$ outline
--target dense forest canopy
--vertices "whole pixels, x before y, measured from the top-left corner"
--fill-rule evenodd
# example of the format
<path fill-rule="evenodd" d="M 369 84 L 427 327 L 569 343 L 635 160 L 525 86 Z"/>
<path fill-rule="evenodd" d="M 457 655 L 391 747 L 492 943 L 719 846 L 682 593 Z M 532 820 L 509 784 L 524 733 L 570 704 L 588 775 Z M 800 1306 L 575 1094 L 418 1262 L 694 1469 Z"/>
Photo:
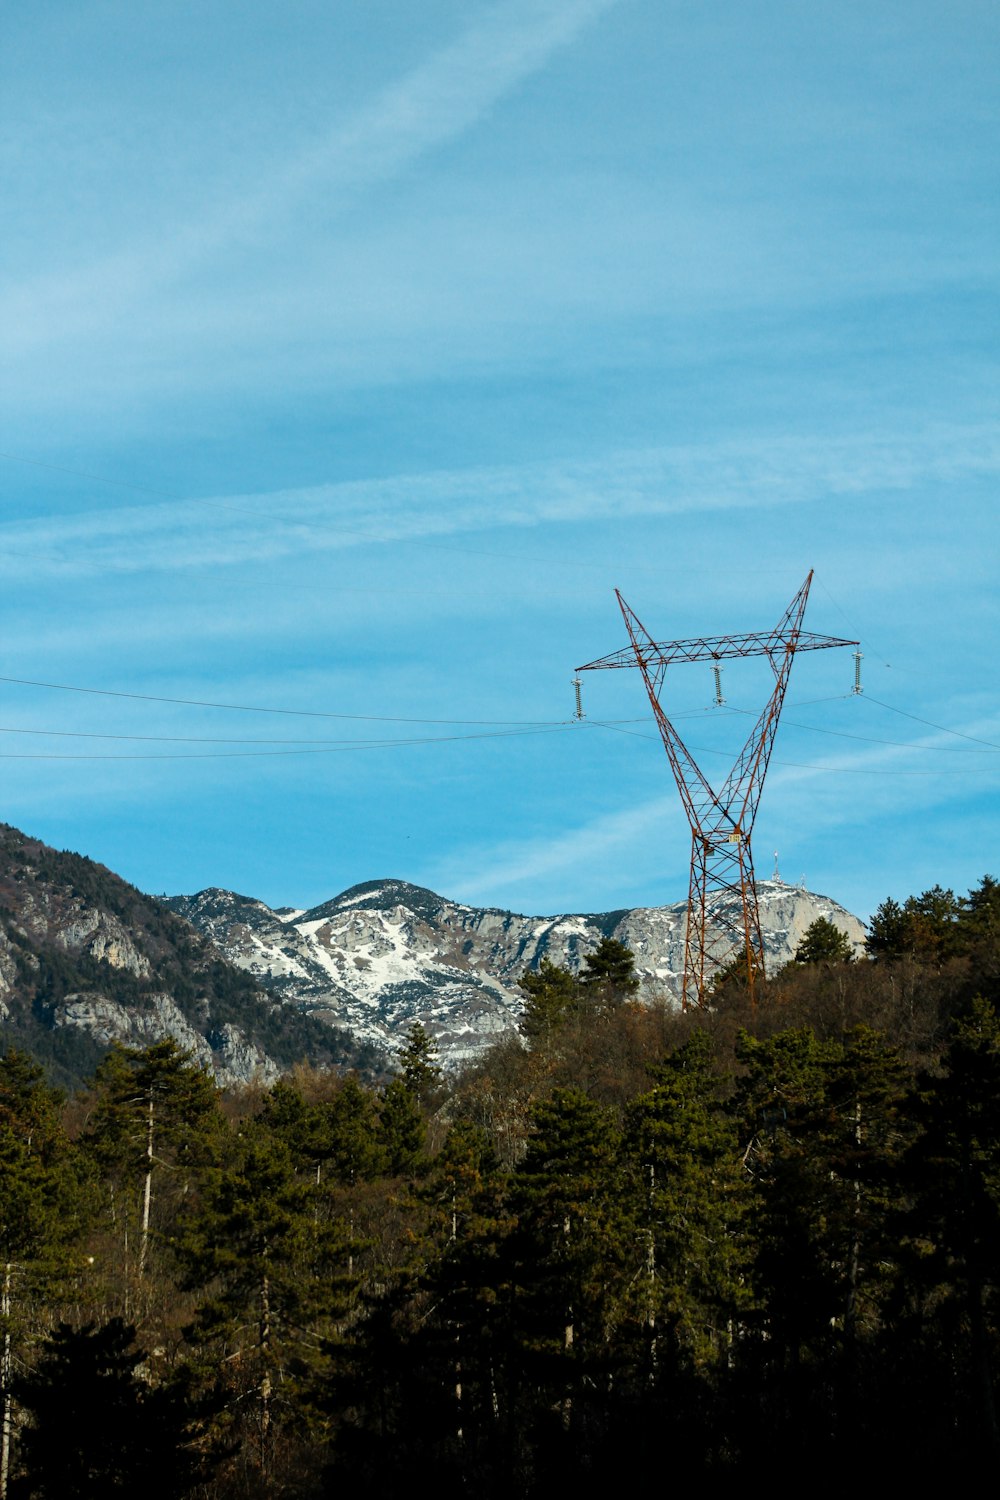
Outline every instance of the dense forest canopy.
<path fill-rule="evenodd" d="M 807 932 L 794 961 L 749 999 L 736 972 L 721 979 L 703 1012 L 637 1004 L 630 952 L 606 938 L 577 978 L 549 963 L 526 979 L 522 1035 L 505 1038 L 464 1074 L 444 1076 L 422 1028 L 412 1028 L 396 1077 L 376 1087 L 349 1073 L 300 1067 L 274 1086 L 227 1095 L 171 1041 L 110 1054 L 71 1100 L 52 1089 L 35 1060 L 13 1048 L 0 1060 L 0 1492 L 11 1496 L 320 1497 L 351 1487 L 400 1496 L 425 1472 L 440 1495 L 539 1496 L 554 1485 L 714 1473 L 785 1483 L 809 1473 L 833 1480 L 953 1476 L 999 1458 L 995 1375 L 1000 1348 L 1000 886 L 988 877 L 964 899 L 937 889 L 875 913 L 867 958 L 855 960 L 822 921 Z"/>

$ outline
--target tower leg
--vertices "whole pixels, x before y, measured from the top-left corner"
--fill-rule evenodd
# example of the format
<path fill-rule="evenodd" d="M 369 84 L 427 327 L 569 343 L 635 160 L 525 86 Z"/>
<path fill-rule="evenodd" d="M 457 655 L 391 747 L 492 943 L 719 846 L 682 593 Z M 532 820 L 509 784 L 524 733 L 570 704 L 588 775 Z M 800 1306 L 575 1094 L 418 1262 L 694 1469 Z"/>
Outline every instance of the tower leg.
<path fill-rule="evenodd" d="M 700 833 L 693 829 L 685 944 L 684 968 L 682 986 L 682 1009 L 701 1005 L 705 998 L 706 936 L 708 868 L 708 846 Z"/>
<path fill-rule="evenodd" d="M 764 960 L 763 943 L 751 850 L 749 841 L 740 844 L 740 870 L 747 984 L 751 1005 L 756 1006 L 755 988 L 758 980 L 764 979 Z"/>
<path fill-rule="evenodd" d="M 728 833 L 706 837 L 700 830 L 693 830 L 682 995 L 683 1009 L 706 1004 L 713 975 L 742 954 L 747 989 L 753 1003 L 755 988 L 764 973 L 764 953 L 752 857 L 748 841 L 741 839 L 734 842 Z"/>

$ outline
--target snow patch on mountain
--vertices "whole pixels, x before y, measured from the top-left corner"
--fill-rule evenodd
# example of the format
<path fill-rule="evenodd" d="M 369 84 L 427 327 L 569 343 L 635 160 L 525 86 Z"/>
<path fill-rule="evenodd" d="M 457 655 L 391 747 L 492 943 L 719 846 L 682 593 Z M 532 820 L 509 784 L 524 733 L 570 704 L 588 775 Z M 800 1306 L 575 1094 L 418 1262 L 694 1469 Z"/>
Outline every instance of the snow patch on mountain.
<path fill-rule="evenodd" d="M 418 1020 L 435 1038 L 443 1058 L 453 1065 L 474 1057 L 501 1034 L 516 1027 L 525 999 L 517 981 L 545 957 L 577 973 L 605 935 L 625 943 L 634 953 L 643 998 L 678 1001 L 683 970 L 686 904 L 599 913 L 540 917 L 466 905 L 398 880 L 386 879 L 360 884 L 309 910 L 286 907 L 274 911 L 258 900 L 215 889 L 168 902 L 210 938 L 223 954 L 282 999 L 389 1051 L 397 1050 L 409 1026 Z M 758 893 L 767 969 L 773 972 L 791 959 L 807 927 L 820 916 L 832 921 L 861 952 L 865 934 L 862 923 L 831 899 L 774 880 L 759 882 Z"/>

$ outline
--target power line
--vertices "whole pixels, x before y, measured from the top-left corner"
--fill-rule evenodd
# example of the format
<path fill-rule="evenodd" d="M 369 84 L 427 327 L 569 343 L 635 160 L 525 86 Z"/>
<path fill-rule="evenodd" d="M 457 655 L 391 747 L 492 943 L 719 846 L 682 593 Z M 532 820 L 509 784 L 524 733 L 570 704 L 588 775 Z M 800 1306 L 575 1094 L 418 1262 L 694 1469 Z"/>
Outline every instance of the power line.
<path fill-rule="evenodd" d="M 339 713 L 334 711 L 304 710 L 171 697 L 4 676 L 0 676 L 0 682 L 55 691 L 177 706 L 192 706 L 228 711 L 328 719 L 349 722 L 366 722 L 465 727 L 531 729 L 561 726 L 568 721 L 475 720 Z M 251 740 L 195 736 L 99 734 L 30 728 L 7 727 L 0 732 L 35 734 L 69 735 L 94 738 L 152 740 L 167 742 L 180 741 L 196 743 L 260 743 L 264 744 L 337 743 L 341 742 L 324 742 L 269 740 Z M 712 709 L 696 709 L 677 716 L 681 718 L 703 717 L 712 714 Z M 628 718 L 609 722 L 626 724 L 644 722 L 642 718 Z"/>
<path fill-rule="evenodd" d="M 415 739 L 406 741 L 389 740 L 385 741 L 341 739 L 265 739 L 261 738 L 123 734 L 114 732 L 74 731 L 30 728 L 15 726 L 0 726 L 0 734 L 19 734 L 29 736 L 146 743 L 285 746 L 325 748 L 343 746 L 422 742 Z M 536 725 L 538 731 L 557 726 Z M 532 728 L 526 727 L 519 732 L 525 733 L 536 732 Z M 434 742 L 434 737 L 429 737 L 429 742 Z"/>
<path fill-rule="evenodd" d="M 463 727 L 515 727 L 519 728 L 552 727 L 564 721 L 522 721 L 440 719 L 363 714 L 350 714 L 328 711 L 293 709 L 172 697 L 119 690 L 112 690 L 4 676 L 0 676 L 0 682 L 49 690 L 145 702 L 152 702 L 180 706 L 191 706 L 228 711 L 328 719 L 357 722 L 374 722 Z"/>
<path fill-rule="evenodd" d="M 782 759 L 773 759 L 770 764 L 780 766 L 836 775 L 845 774 L 888 776 L 935 776 L 958 775 L 974 776 L 983 774 L 988 768 L 980 767 L 945 770 L 931 768 L 924 770 L 885 769 L 862 767 L 830 766 L 793 762 Z M 659 743 L 658 737 L 640 732 L 625 729 L 611 722 L 604 722 L 590 719 L 585 722 L 587 727 L 604 728 L 646 740 L 653 743 Z M 731 752 L 703 746 L 689 745 L 690 750 L 713 756 L 731 759 Z"/>
<path fill-rule="evenodd" d="M 1000 750 L 1000 744 L 947 727 L 882 702 L 864 694 L 866 700 L 890 711 L 941 732 L 977 743 L 994 750 Z"/>
<path fill-rule="evenodd" d="M 797 721 L 790 721 L 786 719 L 785 724 L 801 729 L 834 737 L 845 738 L 862 742 L 935 754 L 942 753 L 975 754 L 976 751 L 963 747 L 941 746 L 932 746 L 910 742 L 899 742 L 877 737 L 864 736 L 845 731 L 839 731 L 818 726 L 807 725 Z M 753 716 L 751 711 L 741 709 L 731 705 L 726 705 L 728 712 L 745 716 Z M 946 733 L 961 734 L 957 731 L 945 730 L 943 726 L 931 725 L 929 720 L 916 720 Z M 978 740 L 975 742 L 999 751 L 1000 746 L 984 740 Z M 962 738 L 971 739 L 976 737 L 961 735 Z M 910 718 L 917 718 L 913 715 L 905 715 Z M 868 700 L 874 702 L 879 700 Z"/>
<path fill-rule="evenodd" d="M 847 614 L 834 597 L 821 576 L 817 577 L 816 581 L 834 607 L 841 615 L 852 630 L 858 629 L 856 624 L 850 620 Z M 864 640 L 867 650 L 879 660 L 885 668 L 891 668 L 891 663 L 876 651 L 870 642 L 870 638 L 866 635 Z"/>
<path fill-rule="evenodd" d="M 258 758 L 341 754 L 356 750 L 388 749 L 544 734 L 564 733 L 577 727 L 573 721 L 556 724 L 486 732 L 478 734 L 423 737 L 389 740 L 353 741 L 330 745 L 266 750 L 177 753 L 127 754 L 116 755 L 96 753 L 67 754 L 43 752 L 24 753 L 0 752 L 0 759 L 19 760 L 110 762 L 139 761 L 173 761 L 230 758 Z"/>

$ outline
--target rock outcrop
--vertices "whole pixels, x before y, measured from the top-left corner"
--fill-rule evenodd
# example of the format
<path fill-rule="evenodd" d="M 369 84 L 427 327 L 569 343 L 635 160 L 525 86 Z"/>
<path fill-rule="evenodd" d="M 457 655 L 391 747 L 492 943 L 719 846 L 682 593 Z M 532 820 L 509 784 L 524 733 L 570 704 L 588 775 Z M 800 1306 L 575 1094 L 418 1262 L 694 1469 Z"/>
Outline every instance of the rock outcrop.
<path fill-rule="evenodd" d="M 622 941 L 634 952 L 644 998 L 678 999 L 683 962 L 686 905 L 539 918 L 452 902 L 426 889 L 393 879 L 358 885 L 316 908 L 274 910 L 257 900 L 215 888 L 168 903 L 215 943 L 230 962 L 243 968 L 271 992 L 349 1030 L 359 1039 L 392 1051 L 415 1020 L 434 1035 L 443 1058 L 455 1064 L 474 1056 L 498 1036 L 516 1026 L 522 1008 L 521 975 L 546 957 L 576 973 L 604 935 Z M 834 901 L 778 881 L 764 881 L 758 888 L 767 964 L 771 971 L 790 961 L 808 925 L 821 915 L 836 924 L 860 952 L 865 937 L 862 923 Z"/>

